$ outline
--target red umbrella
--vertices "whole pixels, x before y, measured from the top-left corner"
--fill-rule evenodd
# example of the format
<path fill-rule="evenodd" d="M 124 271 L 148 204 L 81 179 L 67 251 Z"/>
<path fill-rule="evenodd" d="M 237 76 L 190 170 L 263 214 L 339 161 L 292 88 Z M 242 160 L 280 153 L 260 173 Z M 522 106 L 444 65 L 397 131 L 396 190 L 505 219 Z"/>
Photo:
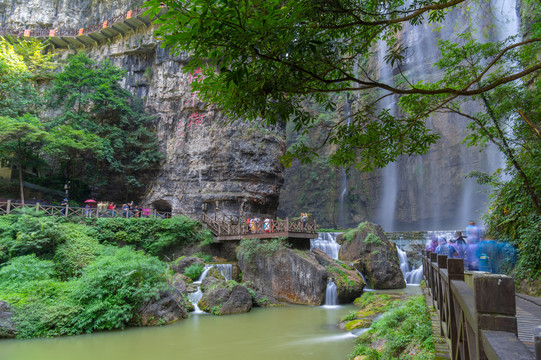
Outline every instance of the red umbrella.
<path fill-rule="evenodd" d="M 89 199 L 84 202 L 86 203 L 96 203 L 96 201 L 92 199 Z"/>

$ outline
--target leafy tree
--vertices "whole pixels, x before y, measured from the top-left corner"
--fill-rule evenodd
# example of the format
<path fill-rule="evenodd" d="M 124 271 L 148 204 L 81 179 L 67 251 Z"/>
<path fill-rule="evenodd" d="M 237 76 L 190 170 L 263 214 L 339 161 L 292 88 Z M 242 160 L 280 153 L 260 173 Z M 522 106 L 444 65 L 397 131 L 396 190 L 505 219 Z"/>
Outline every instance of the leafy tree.
<path fill-rule="evenodd" d="M 68 125 L 51 126 L 38 118 L 43 103 L 41 94 L 36 90 L 37 85 L 36 81 L 50 75 L 48 73 L 56 67 L 51 60 L 51 55 L 44 55 L 45 44 L 34 39 L 26 40 L 15 40 L 11 43 L 0 37 L 0 159 L 17 166 L 21 200 L 24 204 L 23 172 L 26 167 L 43 167 L 46 163 L 41 156 L 46 154 L 50 157 L 61 158 L 63 154 L 69 153 L 75 150 L 84 150 L 93 149 L 98 152 L 101 148 L 98 137 L 74 129 Z"/>
<path fill-rule="evenodd" d="M 49 94 L 50 106 L 63 109 L 61 115 L 50 122 L 52 126 L 69 125 L 74 129 L 95 136 L 95 142 L 101 145 L 100 152 L 76 151 L 62 159 L 66 174 L 71 178 L 78 176 L 86 178 L 91 184 L 106 185 L 109 178 L 115 178 L 118 182 L 108 185 L 119 185 L 128 189 L 142 187 L 141 176 L 155 169 L 161 157 L 152 129 L 151 118 L 143 112 L 142 106 L 121 85 L 126 71 L 115 66 L 108 60 L 98 63 L 90 59 L 83 52 L 71 57 L 63 71 L 58 75 Z"/>
<path fill-rule="evenodd" d="M 164 40 L 162 45 L 192 54 L 188 67 L 189 72 L 201 67 L 205 78 L 192 84 L 202 98 L 216 104 L 233 118 L 264 119 L 271 124 L 287 119 L 293 121 L 297 132 L 305 132 L 314 126 L 318 116 L 305 109 L 306 102 L 316 103 L 327 109 L 335 109 L 332 94 L 348 92 L 360 93 L 362 97 L 356 112 L 327 127 L 327 141 L 337 149 L 329 159 L 335 165 L 357 166 L 365 171 L 384 166 L 401 155 L 423 154 L 438 138 L 424 122 L 428 115 L 457 99 L 468 98 L 488 92 L 502 85 L 538 72 L 541 68 L 539 61 L 525 63 L 509 72 L 498 72 L 499 68 L 506 67 L 506 58 L 522 50 L 539 51 L 541 36 L 506 44 L 479 64 L 479 72 L 461 71 L 461 62 L 451 65 L 452 72 L 461 77 L 461 82 L 414 83 L 400 70 L 406 49 L 396 36 L 406 26 L 418 26 L 424 23 L 437 24 L 443 21 L 447 12 L 461 4 L 464 0 L 436 1 L 413 1 L 406 4 L 402 1 L 314 1 L 310 0 L 278 1 L 249 0 L 240 2 L 220 0 L 196 0 L 188 2 L 152 0 L 146 3 L 153 17 L 165 3 L 170 10 L 157 21 L 163 25 L 155 33 Z M 388 109 L 378 108 L 377 104 L 393 94 L 429 96 L 435 101 L 431 107 L 420 107 L 406 114 L 391 114 Z M 377 76 L 370 61 L 377 46 L 387 47 L 385 60 L 400 76 L 386 80 Z M 301 142 L 288 150 L 284 160 L 288 164 L 294 156 L 309 162 L 319 147 Z"/>

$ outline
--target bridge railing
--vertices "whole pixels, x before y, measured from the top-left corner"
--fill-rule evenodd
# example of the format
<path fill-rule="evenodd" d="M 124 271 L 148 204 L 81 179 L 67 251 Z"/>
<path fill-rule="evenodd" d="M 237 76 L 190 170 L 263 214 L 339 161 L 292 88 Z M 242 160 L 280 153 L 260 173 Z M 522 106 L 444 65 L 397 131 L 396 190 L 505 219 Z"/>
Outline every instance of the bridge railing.
<path fill-rule="evenodd" d="M 136 209 L 127 210 L 117 209 L 113 210 L 96 208 L 88 208 L 52 205 L 44 205 L 39 203 L 33 204 L 25 204 L 8 201 L 6 202 L 0 202 L 0 215 L 7 215 L 17 213 L 17 210 L 25 210 L 29 211 L 42 212 L 47 216 L 84 217 L 91 218 L 114 217 L 121 217 L 125 218 L 136 217 L 170 218 L 172 214 L 169 212 L 163 212 L 155 210 L 145 209 L 141 211 Z"/>
<path fill-rule="evenodd" d="M 113 26 L 113 25 L 141 16 L 148 8 L 136 8 L 95 24 L 90 25 L 82 28 L 28 28 L 0 27 L 0 35 L 5 36 L 7 35 L 17 37 L 75 37 L 94 33 Z"/>
<path fill-rule="evenodd" d="M 440 316 L 440 334 L 447 342 L 452 359 L 534 359 L 534 357 L 523 343 L 518 338 L 514 284 L 513 280 L 510 276 L 489 274 L 474 274 L 466 280 L 463 259 L 449 259 L 445 256 L 429 252 L 423 255 L 424 277 L 433 299 L 433 304 Z"/>
<path fill-rule="evenodd" d="M 272 220 L 266 226 L 264 221 L 259 221 L 248 223 L 244 222 L 240 217 L 234 217 L 223 215 L 212 215 L 202 214 L 202 221 L 207 224 L 212 233 L 216 236 L 236 236 L 261 233 L 276 233 L 283 232 L 306 233 L 317 233 L 317 225 L 315 220 L 308 221 L 304 222 L 299 219 L 290 220 L 289 218 L 284 219 Z"/>

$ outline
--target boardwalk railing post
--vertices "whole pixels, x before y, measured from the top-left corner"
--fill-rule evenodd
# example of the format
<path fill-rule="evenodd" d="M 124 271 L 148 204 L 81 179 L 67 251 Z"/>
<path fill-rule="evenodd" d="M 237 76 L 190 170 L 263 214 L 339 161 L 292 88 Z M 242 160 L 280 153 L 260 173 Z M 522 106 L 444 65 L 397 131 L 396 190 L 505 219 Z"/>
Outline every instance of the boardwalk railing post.
<path fill-rule="evenodd" d="M 447 259 L 448 279 L 448 292 L 449 296 L 448 301 L 448 312 L 449 316 L 448 321 L 449 336 L 451 343 L 451 351 L 452 359 L 457 359 L 459 350 L 458 349 L 458 331 L 459 333 L 458 325 L 458 321 L 455 310 L 455 300 L 452 291 L 451 281 L 456 280 L 460 281 L 464 281 L 464 263 L 463 259 Z"/>
<path fill-rule="evenodd" d="M 10 212 L 11 200 L 8 200 L 7 203 L 7 207 L 6 214 L 8 214 L 9 216 Z"/>
<path fill-rule="evenodd" d="M 38 201 L 36 204 L 36 209 L 35 207 L 36 214 L 39 210 L 40 205 Z"/>
<path fill-rule="evenodd" d="M 476 332 L 477 340 L 477 348 L 478 354 L 472 354 L 472 358 L 485 358 L 482 342 L 481 331 L 486 330 L 503 331 L 512 333 L 517 335 L 516 307 L 515 292 L 513 278 L 508 276 L 495 274 L 474 275 L 473 281 L 474 300 L 477 317 L 477 322 L 478 328 Z"/>
<path fill-rule="evenodd" d="M 288 232 L 289 232 L 289 220 L 287 216 L 286 219 L 286 227 L 285 231 Z"/>

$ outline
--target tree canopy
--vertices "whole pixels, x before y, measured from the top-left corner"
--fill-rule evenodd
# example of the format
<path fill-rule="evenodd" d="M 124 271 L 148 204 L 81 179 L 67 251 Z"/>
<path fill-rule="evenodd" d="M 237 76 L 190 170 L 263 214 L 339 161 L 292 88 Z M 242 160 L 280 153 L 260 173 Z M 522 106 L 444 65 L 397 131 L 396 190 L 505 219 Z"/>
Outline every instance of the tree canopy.
<path fill-rule="evenodd" d="M 493 51 L 478 59 L 476 72 L 462 70 L 469 58 L 459 50 L 468 42 L 481 43 L 458 33 L 451 39 L 441 39 L 442 50 L 455 46 L 452 61 L 433 65 L 442 67 L 442 74 L 453 73 L 452 79 L 414 82 L 402 71 L 407 46 L 399 38 L 404 28 L 432 24 L 436 28 L 453 8 L 471 6 L 464 0 L 436 1 L 429 0 L 399 1 L 368 1 L 258 0 L 236 1 L 219 0 L 167 1 L 151 0 L 146 3 L 152 16 L 157 15 L 164 3 L 169 10 L 156 21 L 162 25 L 156 32 L 166 46 L 178 52 L 187 51 L 191 56 L 188 72 L 202 67 L 204 79 L 193 84 L 194 89 L 200 92 L 200 97 L 216 105 L 233 118 L 263 119 L 270 123 L 288 120 L 294 122 L 296 131 L 304 132 L 319 124 L 316 116 L 307 109 L 306 103 L 316 104 L 330 110 L 336 109 L 336 93 L 348 93 L 356 98 L 352 115 L 345 114 L 341 122 L 328 124 L 326 143 L 332 144 L 336 150 L 329 160 L 336 165 L 355 166 L 365 171 L 384 166 L 401 155 L 423 154 L 439 138 L 424 121 L 430 114 L 455 101 L 489 92 L 504 84 L 539 73 L 541 63 L 535 57 L 521 58 L 520 66 L 507 67 L 510 58 L 519 58 L 521 53 L 535 54 L 539 52 L 541 41 L 539 26 L 532 26 L 532 36 L 524 40 L 515 37 L 497 43 Z M 297 143 L 284 158 L 286 164 L 296 157 L 309 162 L 322 144 Z M 373 60 L 379 46 L 386 49 L 384 59 L 397 75 L 387 79 L 376 71 Z M 411 97 L 400 100 L 408 112 L 391 113 L 381 104 L 384 99 L 394 94 Z M 414 107 L 421 97 L 431 98 L 430 102 Z"/>

